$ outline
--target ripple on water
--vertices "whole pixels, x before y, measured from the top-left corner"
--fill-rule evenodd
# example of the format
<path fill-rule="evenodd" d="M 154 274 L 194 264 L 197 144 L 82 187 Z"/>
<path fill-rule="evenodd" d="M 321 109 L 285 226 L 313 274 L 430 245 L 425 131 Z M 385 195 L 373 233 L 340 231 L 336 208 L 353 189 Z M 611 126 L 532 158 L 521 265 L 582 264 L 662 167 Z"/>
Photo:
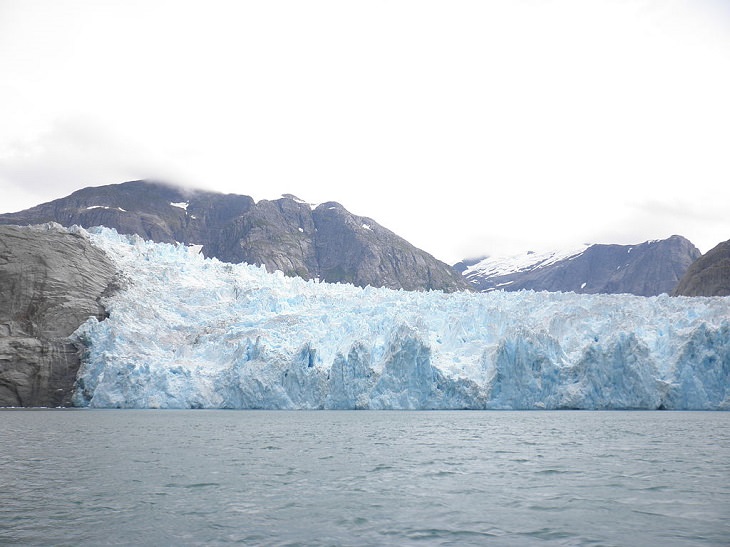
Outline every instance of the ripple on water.
<path fill-rule="evenodd" d="M 456 412 L 238 412 L 153 411 L 15 412 L 0 415 L 0 544 L 45 545 L 151 544 L 374 545 L 620 545 L 705 546 L 726 544 L 730 533 L 730 470 L 726 456 L 730 448 L 730 413 Z"/>

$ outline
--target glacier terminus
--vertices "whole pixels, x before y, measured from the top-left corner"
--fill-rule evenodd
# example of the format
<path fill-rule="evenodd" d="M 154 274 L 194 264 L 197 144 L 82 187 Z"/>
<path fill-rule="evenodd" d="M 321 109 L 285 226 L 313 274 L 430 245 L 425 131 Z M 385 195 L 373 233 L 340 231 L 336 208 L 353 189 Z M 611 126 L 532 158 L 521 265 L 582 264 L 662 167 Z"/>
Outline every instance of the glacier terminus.
<path fill-rule="evenodd" d="M 73 334 L 85 349 L 73 396 L 76 406 L 111 408 L 348 409 L 730 409 L 730 298 L 644 297 L 625 295 L 585 295 L 526 291 L 478 293 L 414 292 L 308 281 L 244 264 L 231 264 L 207 258 L 187 246 L 144 241 L 138 236 L 123 236 L 108 228 L 76 229 L 105 251 L 119 268 L 121 289 L 104 301 L 109 317 L 101 322 L 92 317 Z"/>

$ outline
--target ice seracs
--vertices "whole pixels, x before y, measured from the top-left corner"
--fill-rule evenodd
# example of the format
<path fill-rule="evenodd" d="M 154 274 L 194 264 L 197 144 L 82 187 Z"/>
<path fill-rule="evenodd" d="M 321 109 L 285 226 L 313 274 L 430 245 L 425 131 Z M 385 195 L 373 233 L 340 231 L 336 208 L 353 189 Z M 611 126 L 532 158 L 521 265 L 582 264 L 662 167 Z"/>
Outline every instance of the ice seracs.
<path fill-rule="evenodd" d="M 234 265 L 208 259 L 182 245 L 155 244 L 105 229 L 94 229 L 89 237 L 117 263 L 127 288 L 105 301 L 110 316 L 104 321 L 89 320 L 76 334 L 86 348 L 75 395 L 76 405 L 97 407 L 347 409 L 604 409 L 619 408 L 730 409 L 730 298 L 682 298 L 523 292 L 460 293 L 410 292 L 307 281 L 247 265 Z"/>

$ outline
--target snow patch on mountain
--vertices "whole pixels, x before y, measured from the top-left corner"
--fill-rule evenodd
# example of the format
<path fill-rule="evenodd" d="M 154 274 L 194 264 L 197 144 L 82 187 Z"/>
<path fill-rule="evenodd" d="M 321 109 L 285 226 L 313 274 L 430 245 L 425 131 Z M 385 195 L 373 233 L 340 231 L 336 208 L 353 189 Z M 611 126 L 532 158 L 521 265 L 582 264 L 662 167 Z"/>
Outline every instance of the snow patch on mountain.
<path fill-rule="evenodd" d="M 76 405 L 96 407 L 344 409 L 430 409 L 673 408 L 730 409 L 730 298 L 682 298 L 523 292 L 460 293 L 412 292 L 306 281 L 245 264 L 235 265 L 207 259 L 182 245 L 156 244 L 106 229 L 92 229 L 90 241 L 105 250 L 119 267 L 126 288 L 104 301 L 110 317 L 101 322 L 91 318 L 75 334 L 86 347 L 74 397 Z"/>
<path fill-rule="evenodd" d="M 107 210 L 113 209 L 116 210 L 123 212 L 127 212 L 126 210 L 120 207 L 101 206 L 97 205 L 95 206 L 90 206 L 86 207 L 86 210 L 102 209 Z"/>
<path fill-rule="evenodd" d="M 530 251 L 514 255 L 488 257 L 467 268 L 464 273 L 467 278 L 473 275 L 486 276 L 502 276 L 520 272 L 524 272 L 551 265 L 564 260 L 570 259 L 584 252 L 591 245 L 585 244 L 577 247 L 538 253 Z"/>
<path fill-rule="evenodd" d="M 298 197 L 290 193 L 286 193 L 281 195 L 282 198 L 292 199 L 294 201 L 299 204 L 305 205 L 309 206 L 311 210 L 315 210 L 319 203 L 311 203 Z"/>

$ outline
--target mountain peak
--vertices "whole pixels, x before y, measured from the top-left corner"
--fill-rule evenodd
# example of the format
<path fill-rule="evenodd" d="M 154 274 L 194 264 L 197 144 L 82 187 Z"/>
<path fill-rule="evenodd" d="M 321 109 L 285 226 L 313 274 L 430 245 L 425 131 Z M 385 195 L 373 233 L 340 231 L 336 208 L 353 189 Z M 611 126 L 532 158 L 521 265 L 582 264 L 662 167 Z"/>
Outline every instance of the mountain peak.
<path fill-rule="evenodd" d="M 203 255 L 231 263 L 245 262 L 264 266 L 270 271 L 281 270 L 285 275 L 335 282 L 347 282 L 362 286 L 401 288 L 409 290 L 471 290 L 470 285 L 453 269 L 384 228 L 371 219 L 353 215 L 339 203 L 331 201 L 314 206 L 291 194 L 285 194 L 278 200 L 262 200 L 257 203 L 250 196 L 186 189 L 159 182 L 141 180 L 112 185 L 83 188 L 66 197 L 19 212 L 0 215 L 0 224 L 38 224 L 54 221 L 65 226 L 76 224 L 86 228 L 100 225 L 114 228 L 121 234 L 136 234 L 149 241 L 202 245 Z"/>

